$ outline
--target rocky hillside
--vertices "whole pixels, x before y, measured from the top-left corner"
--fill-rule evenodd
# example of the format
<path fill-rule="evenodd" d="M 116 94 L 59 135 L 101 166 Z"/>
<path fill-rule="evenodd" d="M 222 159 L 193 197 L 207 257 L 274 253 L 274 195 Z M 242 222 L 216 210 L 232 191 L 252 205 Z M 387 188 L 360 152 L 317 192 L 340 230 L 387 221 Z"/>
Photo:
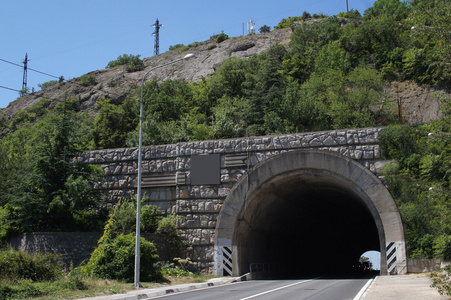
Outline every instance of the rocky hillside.
<path fill-rule="evenodd" d="M 283 44 L 288 44 L 292 32 L 290 28 L 261 34 L 243 36 L 231 38 L 219 43 L 210 40 L 203 42 L 191 44 L 190 49 L 182 53 L 177 49 L 152 57 L 143 59 L 145 70 L 130 73 L 126 71 L 124 66 L 117 67 L 94 71 L 86 75 L 95 77 L 97 84 L 93 86 L 83 86 L 79 84 L 79 78 L 51 86 L 43 90 L 22 97 L 11 103 L 5 108 L 0 110 L 0 118 L 10 121 L 18 111 L 32 106 L 45 96 L 51 100 L 51 107 L 65 98 L 74 98 L 80 101 L 82 110 L 94 115 L 96 114 L 95 102 L 103 97 L 117 104 L 122 102 L 128 94 L 134 91 L 141 85 L 141 81 L 145 73 L 152 68 L 180 58 L 189 53 L 194 53 L 194 57 L 160 69 L 147 76 L 146 80 L 157 78 L 160 82 L 169 79 L 175 79 L 189 81 L 200 81 L 202 77 L 207 77 L 214 72 L 223 61 L 231 57 L 247 58 L 263 51 L 278 43 Z"/>
<path fill-rule="evenodd" d="M 9 104 L 8 107 L 0 110 L 0 119 L 4 118 L 9 123 L 18 111 L 32 106 L 45 97 L 51 100 L 50 107 L 67 98 L 79 99 L 83 111 L 96 115 L 96 101 L 102 98 L 107 98 L 113 103 L 120 104 L 126 96 L 138 88 L 145 73 L 153 67 L 178 59 L 189 53 L 194 53 L 195 57 L 157 70 L 148 76 L 146 80 L 157 78 L 160 82 L 169 79 L 175 79 L 189 81 L 200 81 L 202 77 L 207 77 L 219 67 L 223 61 L 231 57 L 247 58 L 263 51 L 278 43 L 288 46 L 293 28 L 277 30 L 267 33 L 236 37 L 217 43 L 211 40 L 191 44 L 187 51 L 181 53 L 179 49 L 174 50 L 152 57 L 143 59 L 145 70 L 130 73 L 126 71 L 124 66 L 117 67 L 94 71 L 86 75 L 95 77 L 97 84 L 93 86 L 81 86 L 79 78 L 51 86 L 43 90 L 22 97 Z M 387 91 L 388 100 L 396 102 L 396 99 L 401 99 L 401 108 L 403 119 L 412 123 L 422 123 L 440 117 L 439 102 L 433 95 L 438 90 L 431 88 L 423 88 L 414 83 L 408 82 L 393 83 Z"/>

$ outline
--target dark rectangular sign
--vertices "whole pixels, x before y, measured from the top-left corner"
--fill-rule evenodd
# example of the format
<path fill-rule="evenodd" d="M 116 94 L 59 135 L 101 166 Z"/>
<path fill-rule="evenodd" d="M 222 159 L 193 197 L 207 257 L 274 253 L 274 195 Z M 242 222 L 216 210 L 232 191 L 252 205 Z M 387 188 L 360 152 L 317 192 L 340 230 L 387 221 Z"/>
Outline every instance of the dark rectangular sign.
<path fill-rule="evenodd" d="M 191 185 L 216 184 L 220 184 L 220 154 L 209 154 L 207 155 L 193 155 L 191 158 Z"/>

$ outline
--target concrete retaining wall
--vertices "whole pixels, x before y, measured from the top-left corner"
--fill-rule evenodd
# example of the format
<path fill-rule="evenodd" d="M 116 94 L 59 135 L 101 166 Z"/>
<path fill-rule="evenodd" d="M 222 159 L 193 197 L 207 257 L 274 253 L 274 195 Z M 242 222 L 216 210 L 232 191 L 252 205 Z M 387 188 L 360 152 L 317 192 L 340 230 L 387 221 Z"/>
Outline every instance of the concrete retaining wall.
<path fill-rule="evenodd" d="M 63 260 L 68 267 L 72 261 L 74 266 L 79 266 L 84 260 L 89 259 L 91 252 L 97 247 L 97 243 L 103 232 L 33 232 L 35 233 L 22 234 L 11 239 L 10 244 L 15 249 L 34 254 L 41 253 L 63 254 Z"/>
<path fill-rule="evenodd" d="M 32 254 L 45 253 L 62 254 L 64 262 L 68 268 L 72 262 L 75 268 L 85 261 L 89 259 L 93 250 L 97 247 L 99 239 L 104 232 L 35 232 L 33 233 L 19 235 L 11 239 L 9 244 L 15 249 Z M 165 240 L 164 236 L 154 234 L 142 233 L 142 237 L 151 242 L 156 246 L 160 261 L 170 261 L 175 257 L 180 255 L 180 253 L 175 253 Z"/>
<path fill-rule="evenodd" d="M 442 268 L 447 264 L 440 259 L 438 259 L 416 258 L 414 259 L 408 259 L 407 262 L 408 272 L 411 273 L 423 273 L 437 271 L 441 268 Z"/>

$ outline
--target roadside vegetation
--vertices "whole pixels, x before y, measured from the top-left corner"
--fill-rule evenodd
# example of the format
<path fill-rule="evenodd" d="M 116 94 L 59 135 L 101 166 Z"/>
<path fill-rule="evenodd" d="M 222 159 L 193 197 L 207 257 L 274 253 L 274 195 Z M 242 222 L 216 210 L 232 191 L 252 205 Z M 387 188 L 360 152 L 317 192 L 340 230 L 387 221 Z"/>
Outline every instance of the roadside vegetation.
<path fill-rule="evenodd" d="M 451 125 L 451 99 L 442 100 L 443 119 L 426 124 L 415 126 L 390 126 L 382 132 L 380 137 L 381 145 L 386 157 L 393 161 L 383 169 L 384 179 L 387 183 L 392 194 L 396 200 L 399 209 L 404 219 L 408 251 L 411 258 L 422 257 L 429 258 L 440 257 L 451 262 L 451 217 L 449 213 L 451 209 Z"/>
<path fill-rule="evenodd" d="M 29 254 L 6 247 L 0 250 L 0 299 L 68 299 L 116 293 L 122 293 L 133 289 L 135 249 L 135 226 L 136 202 L 125 201 L 116 205 L 110 214 L 104 228 L 104 233 L 98 243 L 98 247 L 93 251 L 89 260 L 78 267 L 68 266 L 64 264 L 62 256 L 53 254 Z M 141 233 L 157 233 L 164 242 L 158 246 L 160 252 L 167 257 L 172 257 L 172 261 L 161 261 L 157 252 L 157 247 L 151 242 L 141 237 L 140 245 L 141 255 L 140 282 L 145 287 L 156 287 L 171 284 L 197 282 L 202 282 L 213 277 L 193 272 L 190 260 L 180 258 L 182 248 L 184 244 L 178 233 L 175 216 L 171 215 L 164 217 L 160 216 L 156 207 L 144 205 L 142 213 Z"/>
<path fill-rule="evenodd" d="M 65 268 L 60 256 L 49 254 L 44 254 L 32 255 L 9 249 L 2 249 L 0 252 L 0 299 L 10 300 L 17 299 L 39 299 L 43 300 L 52 299 L 72 299 L 105 295 L 111 294 L 124 293 L 134 289 L 133 285 L 128 280 L 118 279 L 111 279 L 94 276 L 88 276 L 84 274 L 82 268 Z M 140 282 L 144 288 L 151 288 L 177 284 L 204 282 L 213 277 L 202 274 L 195 274 L 184 269 L 183 264 L 180 264 L 176 262 L 157 265 L 161 276 L 151 281 L 144 281 Z"/>
<path fill-rule="evenodd" d="M 380 137 L 381 145 L 386 157 L 393 161 L 383 169 L 384 178 L 395 200 L 403 218 L 407 243 L 407 251 L 410 258 L 440 258 L 447 262 L 451 261 L 451 123 L 451 99 L 442 98 L 441 107 L 444 117 L 440 120 L 417 126 L 398 125 L 389 127 L 382 132 Z M 431 274 L 433 285 L 442 294 L 451 295 L 451 265 Z"/>
<path fill-rule="evenodd" d="M 246 60 L 233 57 L 225 61 L 211 77 L 190 83 L 172 80 L 147 82 L 144 87 L 144 107 L 143 144 L 148 145 L 238 137 L 375 126 L 388 126 L 381 136 L 384 154 L 394 161 L 384 169 L 384 177 L 397 203 L 405 223 L 409 257 L 436 257 L 451 260 L 450 153 L 450 99 L 441 98 L 443 119 L 420 125 L 400 125 L 395 101 L 384 93 L 391 81 L 413 81 L 423 86 L 446 90 L 451 89 L 451 37 L 449 25 L 450 1 L 420 0 L 378 0 L 364 13 L 352 11 L 331 17 L 304 12 L 302 16 L 286 18 L 273 28 L 287 28 L 297 21 L 301 23 L 294 31 L 289 45 L 277 45 Z M 132 203 L 123 202 L 110 211 L 92 190 L 93 185 L 103 180 L 98 167 L 79 163 L 76 159 L 81 152 L 87 150 L 137 146 L 140 90 L 138 89 L 117 106 L 102 98 L 97 104 L 100 113 L 95 117 L 80 112 L 80 102 L 75 99 L 66 99 L 50 110 L 50 99 L 42 99 L 36 106 L 19 112 L 10 123 L 1 118 L 0 127 L 4 136 L 0 140 L 0 240 L 3 247 L 12 235 L 34 231 L 50 231 L 56 228 L 62 231 L 106 231 L 97 248 L 85 266 L 56 273 L 54 280 L 33 278 L 8 271 L 19 266 L 0 270 L 0 298 L 36 297 L 47 294 L 46 290 L 59 290 L 58 284 L 77 290 L 88 289 L 116 280 L 130 281 L 129 275 L 113 274 L 114 266 L 108 269 L 108 263 L 126 264 L 130 258 L 119 253 L 128 253 L 132 246 L 133 217 L 125 212 L 133 209 Z M 163 280 L 167 276 L 181 273 L 190 275 L 189 262 L 182 259 L 157 264 L 155 244 L 142 242 L 149 250 L 149 280 Z M 170 215 L 142 224 L 151 224 L 147 230 L 166 235 L 175 248 L 183 246 Z M 124 55 L 108 64 L 108 69 L 124 65 L 130 73 L 144 67 L 140 56 Z M 98 83 L 93 75 L 84 75 L 77 79 L 82 86 L 93 86 Z M 21 253 L 23 261 L 42 260 L 45 266 L 56 257 L 33 258 Z M 224 32 L 211 37 L 217 44 L 229 38 Z M 178 44 L 172 50 L 184 51 L 198 44 L 186 45 Z M 15 257 L 11 249 L 5 248 L 1 257 Z M 114 292 L 122 290 L 123 284 L 108 286 Z M 129 225 L 119 225 L 118 219 L 131 221 Z M 157 215 L 150 207 L 148 216 Z M 113 247 L 122 251 L 108 251 Z M 42 88 L 56 83 L 48 82 Z"/>

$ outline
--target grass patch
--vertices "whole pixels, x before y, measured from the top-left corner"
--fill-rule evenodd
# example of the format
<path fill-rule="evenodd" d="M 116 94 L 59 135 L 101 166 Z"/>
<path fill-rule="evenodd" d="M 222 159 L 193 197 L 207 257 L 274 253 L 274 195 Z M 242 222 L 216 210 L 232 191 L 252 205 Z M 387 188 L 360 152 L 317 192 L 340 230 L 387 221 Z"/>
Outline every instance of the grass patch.
<path fill-rule="evenodd" d="M 80 289 L 73 285 L 73 281 L 69 275 L 62 279 L 54 281 L 35 282 L 30 280 L 0 281 L 0 299 L 9 299 L 13 300 L 20 299 L 36 299 L 43 300 L 66 299 L 71 299 L 100 296 L 123 293 L 134 290 L 133 284 L 127 283 L 122 281 L 98 279 L 83 279 L 84 286 Z M 204 282 L 216 276 L 201 274 L 196 274 L 191 276 L 179 277 L 167 276 L 157 282 L 142 282 L 143 288 L 154 288 L 180 284 L 197 283 Z"/>

